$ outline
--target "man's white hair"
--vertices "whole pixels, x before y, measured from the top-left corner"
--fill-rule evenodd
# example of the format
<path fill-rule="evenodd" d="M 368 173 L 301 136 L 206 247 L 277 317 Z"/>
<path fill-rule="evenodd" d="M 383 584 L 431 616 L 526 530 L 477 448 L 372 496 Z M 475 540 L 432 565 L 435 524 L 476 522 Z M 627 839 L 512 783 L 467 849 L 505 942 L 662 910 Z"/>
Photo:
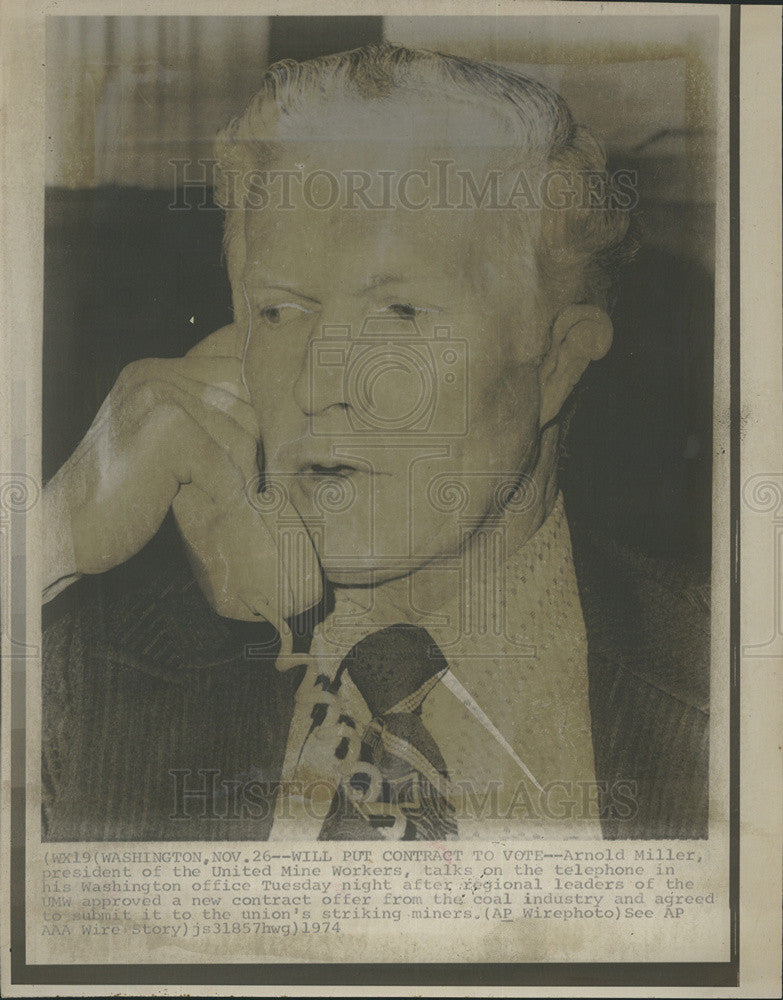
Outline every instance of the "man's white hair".
<path fill-rule="evenodd" d="M 536 226 L 535 258 L 542 295 L 554 311 L 570 302 L 588 302 L 605 307 L 609 301 L 617 268 L 629 255 L 627 234 L 629 222 L 628 213 L 613 202 L 603 147 L 587 129 L 575 123 L 567 104 L 554 90 L 507 68 L 454 56 L 380 43 L 303 62 L 285 60 L 272 65 L 263 76 L 261 88 L 244 111 L 217 138 L 216 201 L 226 207 L 224 246 L 233 287 L 244 264 L 244 202 L 232 203 L 226 192 L 228 182 L 242 172 L 268 168 L 280 154 L 286 134 L 318 135 L 319 126 L 338 103 L 360 101 L 385 112 L 402 101 L 409 107 L 408 122 L 419 109 L 438 108 L 452 126 L 462 110 L 478 109 L 491 124 L 492 139 L 474 138 L 472 145 L 502 146 L 509 163 L 533 164 L 539 172 L 604 179 L 602 184 L 568 208 L 550 213 L 549 223 Z M 519 240 L 521 228 L 530 228 L 530 212 L 523 209 L 508 211 L 508 238 Z M 321 126 L 320 141 L 355 141 L 357 137 L 339 136 Z"/>

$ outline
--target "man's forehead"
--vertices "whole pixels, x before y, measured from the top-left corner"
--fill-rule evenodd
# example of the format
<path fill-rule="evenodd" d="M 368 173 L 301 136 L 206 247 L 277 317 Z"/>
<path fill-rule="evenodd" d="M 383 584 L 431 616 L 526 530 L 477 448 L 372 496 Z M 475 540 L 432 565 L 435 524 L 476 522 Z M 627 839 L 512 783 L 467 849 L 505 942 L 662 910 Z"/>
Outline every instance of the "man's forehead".
<path fill-rule="evenodd" d="M 319 199 L 313 192 L 314 186 L 327 180 L 328 174 L 355 189 L 362 189 L 361 174 L 387 189 L 398 187 L 406 171 L 415 171 L 426 176 L 426 183 L 430 186 L 447 184 L 464 186 L 464 175 L 469 174 L 479 184 L 491 171 L 506 173 L 529 161 L 524 148 L 507 144 L 488 145 L 470 141 L 470 137 L 462 135 L 450 137 L 421 135 L 413 128 L 408 134 L 396 136 L 369 136 L 347 140 L 323 140 L 300 136 L 281 142 L 275 141 L 268 146 L 269 154 L 258 162 L 258 170 L 297 175 L 298 184 L 291 184 L 292 191 L 307 181 L 313 202 L 321 204 L 328 199 L 324 192 Z M 536 165 L 535 159 L 529 158 L 531 171 Z"/>
<path fill-rule="evenodd" d="M 480 227 L 495 230 L 501 218 L 515 212 L 515 205 L 503 202 L 514 179 L 523 171 L 534 185 L 538 172 L 520 157 L 513 166 L 501 156 L 508 151 L 476 145 L 447 144 L 441 141 L 420 141 L 416 136 L 402 138 L 338 142 L 290 141 L 275 145 L 275 158 L 251 171 L 246 182 L 246 239 L 266 238 L 293 225 L 312 231 L 337 228 L 360 232 L 381 231 L 395 238 L 428 237 L 449 230 L 469 231 L 478 219 Z"/>
<path fill-rule="evenodd" d="M 255 259 L 272 253 L 282 260 L 304 258 L 311 263 L 320 257 L 332 267 L 362 263 L 379 275 L 394 275 L 409 269 L 415 260 L 418 268 L 428 272 L 433 266 L 475 266 L 478 260 L 497 253 L 503 256 L 507 241 L 508 228 L 498 211 L 459 206 L 458 202 L 447 208 L 436 207 L 422 177 L 413 177 L 406 187 L 410 200 L 421 199 L 420 207 L 403 207 L 394 191 L 391 204 L 381 207 L 382 193 L 378 184 L 369 185 L 361 194 L 375 201 L 374 207 L 368 207 L 342 179 L 336 204 L 323 208 L 313 202 L 329 197 L 331 182 L 322 177 L 308 191 L 306 171 L 291 180 L 285 209 L 275 202 L 281 197 L 281 186 L 272 184 L 269 203 L 260 209 L 249 208 L 245 212 L 244 226 L 248 265 Z M 394 174 L 391 185 L 402 175 Z"/>
<path fill-rule="evenodd" d="M 249 285 L 290 289 L 318 300 L 336 290 L 358 296 L 370 293 L 411 294 L 428 301 L 446 294 L 453 305 L 457 300 L 467 303 L 477 297 L 495 303 L 502 287 L 513 291 L 513 295 L 536 289 L 537 277 L 534 256 L 519 233 L 513 247 L 509 245 L 508 235 L 497 212 L 479 210 L 438 212 L 434 210 L 408 211 L 398 208 L 384 212 L 365 210 L 352 211 L 339 207 L 329 212 L 307 212 L 308 224 L 302 224 L 302 212 L 246 213 L 246 261 L 243 280 Z"/>
<path fill-rule="evenodd" d="M 509 158 L 519 160 L 523 151 L 509 146 L 507 138 L 496 122 L 476 131 L 465 127 L 466 115 L 479 109 L 461 106 L 444 123 L 442 106 L 440 124 L 427 133 L 430 109 L 424 101 L 424 114 L 410 114 L 411 106 L 423 111 L 421 104 L 360 101 L 333 113 L 341 118 L 341 128 L 296 117 L 277 131 L 270 150 L 275 155 L 260 171 L 267 197 L 246 203 L 245 234 L 248 264 L 273 254 L 300 270 L 309 269 L 320 259 L 324 266 L 360 270 L 364 273 L 405 274 L 414 266 L 423 274 L 451 269 L 476 275 L 490 261 L 494 275 L 508 269 L 508 211 L 481 204 L 485 193 L 492 202 L 492 175 L 508 173 Z M 522 243 L 523 228 L 518 226 L 517 245 Z"/>
<path fill-rule="evenodd" d="M 282 267 L 313 271 L 320 268 L 331 275 L 343 270 L 365 273 L 368 283 L 377 288 L 391 284 L 398 278 L 433 275 L 471 261 L 472 245 L 478 234 L 467 219 L 458 219 L 429 211 L 408 212 L 398 209 L 375 211 L 360 209 L 352 210 L 338 206 L 329 211 L 318 212 L 308 208 L 272 213 L 247 211 L 245 221 L 248 270 L 260 262 L 265 265 L 272 259 Z"/>

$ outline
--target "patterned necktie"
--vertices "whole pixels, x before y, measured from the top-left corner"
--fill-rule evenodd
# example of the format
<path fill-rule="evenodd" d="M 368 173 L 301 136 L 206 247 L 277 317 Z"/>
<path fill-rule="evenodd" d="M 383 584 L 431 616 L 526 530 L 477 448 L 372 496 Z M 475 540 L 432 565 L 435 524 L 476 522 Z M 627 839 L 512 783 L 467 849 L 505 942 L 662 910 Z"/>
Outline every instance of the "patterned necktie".
<path fill-rule="evenodd" d="M 332 681 L 324 675 L 315 678 L 316 694 L 312 705 L 310 734 L 323 725 L 334 725 L 333 755 L 339 763 L 342 778 L 320 832 L 319 840 L 362 839 L 440 840 L 457 838 L 457 826 L 450 800 L 449 774 L 438 746 L 421 720 L 421 704 L 449 667 L 443 654 L 425 629 L 399 623 L 370 634 L 357 643 L 343 659 Z M 371 720 L 361 733 L 354 719 L 340 710 L 340 694 L 347 677 L 366 704 Z"/>

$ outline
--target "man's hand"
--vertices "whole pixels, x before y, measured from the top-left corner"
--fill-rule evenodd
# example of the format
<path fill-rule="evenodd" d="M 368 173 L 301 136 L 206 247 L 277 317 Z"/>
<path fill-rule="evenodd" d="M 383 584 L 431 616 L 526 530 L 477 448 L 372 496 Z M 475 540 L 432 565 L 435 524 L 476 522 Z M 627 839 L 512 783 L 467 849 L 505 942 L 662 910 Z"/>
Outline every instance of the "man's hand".
<path fill-rule="evenodd" d="M 264 617 L 285 631 L 284 618 L 317 602 L 321 593 L 320 567 L 304 526 L 288 500 L 275 509 L 274 520 L 261 512 L 268 506 L 257 495 L 259 478 L 256 460 L 260 431 L 242 380 L 240 359 L 215 352 L 236 350 L 236 332 L 230 327 L 211 336 L 184 359 L 136 361 L 124 369 L 80 445 L 44 490 L 46 600 L 79 575 L 106 571 L 133 556 L 154 535 L 172 504 L 201 587 L 216 610 L 225 616 L 248 619 Z M 282 518 L 288 530 L 304 535 L 306 556 L 293 581 L 290 567 L 282 564 L 278 551 L 276 522 Z"/>

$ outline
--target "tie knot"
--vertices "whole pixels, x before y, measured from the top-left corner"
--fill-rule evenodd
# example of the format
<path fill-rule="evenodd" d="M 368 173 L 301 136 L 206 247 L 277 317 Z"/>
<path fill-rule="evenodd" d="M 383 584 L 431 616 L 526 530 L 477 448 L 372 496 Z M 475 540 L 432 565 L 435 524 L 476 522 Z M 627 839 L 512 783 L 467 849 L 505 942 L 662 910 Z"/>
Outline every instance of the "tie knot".
<path fill-rule="evenodd" d="M 409 713 L 417 708 L 448 666 L 443 654 L 426 629 L 409 624 L 396 624 L 370 634 L 354 645 L 342 662 L 340 671 L 346 670 L 367 704 L 374 718 L 392 711 Z"/>

